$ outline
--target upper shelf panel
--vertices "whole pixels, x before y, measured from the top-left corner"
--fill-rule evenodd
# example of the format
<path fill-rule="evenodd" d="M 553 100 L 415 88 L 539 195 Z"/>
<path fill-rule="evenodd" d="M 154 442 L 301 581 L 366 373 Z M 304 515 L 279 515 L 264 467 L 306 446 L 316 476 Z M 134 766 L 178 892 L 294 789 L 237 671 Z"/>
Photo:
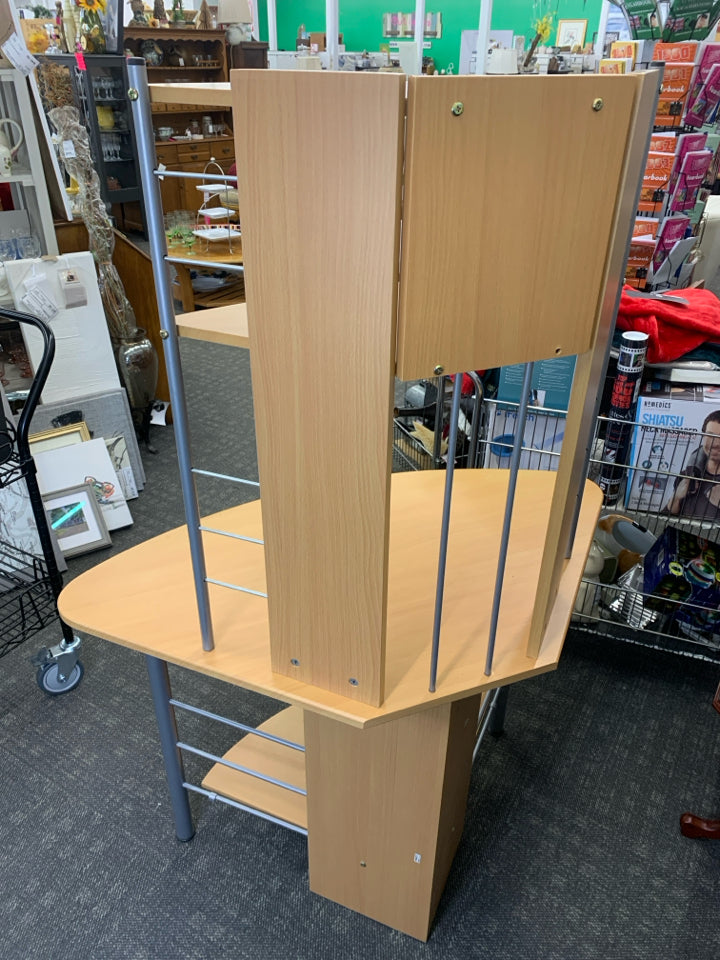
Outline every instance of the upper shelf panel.
<path fill-rule="evenodd" d="M 603 289 L 606 262 L 614 234 L 617 199 L 622 181 L 626 149 L 643 74 L 628 76 L 585 75 L 564 77 L 412 77 L 409 81 L 397 376 L 408 379 L 430 376 L 439 364 L 447 374 L 588 351 Z"/>

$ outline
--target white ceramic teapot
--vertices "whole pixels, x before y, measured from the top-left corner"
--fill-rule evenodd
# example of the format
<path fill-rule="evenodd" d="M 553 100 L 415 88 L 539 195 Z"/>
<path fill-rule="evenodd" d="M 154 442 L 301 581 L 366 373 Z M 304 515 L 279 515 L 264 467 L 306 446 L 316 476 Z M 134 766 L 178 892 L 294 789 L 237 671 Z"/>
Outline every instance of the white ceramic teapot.
<path fill-rule="evenodd" d="M 10 177 L 12 170 L 12 165 L 17 155 L 17 153 L 24 141 L 24 136 L 21 126 L 15 121 L 8 118 L 0 118 L 0 128 L 5 125 L 9 125 L 15 129 L 18 139 L 14 146 L 11 146 L 4 131 L 0 129 L 0 180 L 7 179 Z"/>

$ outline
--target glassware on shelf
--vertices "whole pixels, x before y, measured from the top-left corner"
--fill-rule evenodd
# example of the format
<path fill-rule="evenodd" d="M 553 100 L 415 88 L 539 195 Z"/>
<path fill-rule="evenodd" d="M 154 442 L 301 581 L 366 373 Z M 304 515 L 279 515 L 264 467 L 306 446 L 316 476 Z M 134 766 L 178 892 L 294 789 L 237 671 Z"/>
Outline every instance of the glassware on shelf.
<path fill-rule="evenodd" d="M 40 241 L 36 235 L 28 235 L 15 238 L 15 242 L 20 259 L 32 259 L 39 258 L 42 254 L 42 249 Z"/>

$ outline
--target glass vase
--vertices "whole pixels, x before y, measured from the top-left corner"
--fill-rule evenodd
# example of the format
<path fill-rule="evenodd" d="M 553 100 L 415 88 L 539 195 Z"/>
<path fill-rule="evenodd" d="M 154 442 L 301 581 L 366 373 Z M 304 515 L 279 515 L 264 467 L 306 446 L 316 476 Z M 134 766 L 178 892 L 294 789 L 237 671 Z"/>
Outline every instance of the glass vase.
<path fill-rule="evenodd" d="M 147 336 L 146 331 L 138 327 L 127 335 L 119 338 L 115 341 L 117 363 L 123 385 L 127 390 L 130 406 L 133 411 L 146 412 L 154 400 L 158 377 L 158 357 L 154 346 Z"/>

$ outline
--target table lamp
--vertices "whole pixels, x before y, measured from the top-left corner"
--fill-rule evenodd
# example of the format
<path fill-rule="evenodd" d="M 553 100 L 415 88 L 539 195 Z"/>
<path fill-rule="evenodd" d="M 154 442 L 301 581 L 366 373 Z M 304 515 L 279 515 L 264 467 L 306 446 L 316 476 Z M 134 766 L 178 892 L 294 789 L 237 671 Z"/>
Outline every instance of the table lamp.
<path fill-rule="evenodd" d="M 226 37 L 228 44 L 235 45 L 251 39 L 253 17 L 248 0 L 218 0 L 217 21 L 226 25 Z"/>

